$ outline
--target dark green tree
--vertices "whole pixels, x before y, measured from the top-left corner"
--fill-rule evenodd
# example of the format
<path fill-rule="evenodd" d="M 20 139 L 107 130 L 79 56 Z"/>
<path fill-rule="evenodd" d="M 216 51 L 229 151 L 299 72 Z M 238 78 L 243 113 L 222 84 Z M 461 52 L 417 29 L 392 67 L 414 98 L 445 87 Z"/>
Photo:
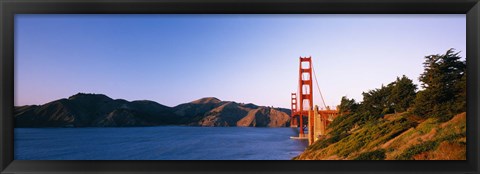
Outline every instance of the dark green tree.
<path fill-rule="evenodd" d="M 368 113 L 373 117 L 377 117 L 385 114 L 392 113 L 393 113 L 393 104 L 389 101 L 390 96 L 393 86 L 394 85 L 390 84 L 386 86 L 383 85 L 379 88 L 365 92 L 362 93 L 363 97 L 363 101 L 360 108 L 363 112 Z"/>
<path fill-rule="evenodd" d="M 456 84 L 456 100 L 454 105 L 454 109 L 455 113 L 467 112 L 466 111 L 466 79 L 467 74 L 464 72 L 459 82 L 457 83 Z"/>
<path fill-rule="evenodd" d="M 444 55 L 431 55 L 425 57 L 424 67 L 424 71 L 419 78 L 419 79 L 424 90 L 420 91 L 415 100 L 414 112 L 421 116 L 431 117 L 448 118 L 456 114 L 461 106 L 457 106 L 457 102 L 461 100 L 462 95 L 458 95 L 467 87 L 465 85 L 461 86 L 463 76 L 464 76 L 466 68 L 466 62 L 460 60 L 459 52 L 454 53 L 454 49 L 449 49 Z"/>
<path fill-rule="evenodd" d="M 347 113 L 351 113 L 356 111 L 358 107 L 358 103 L 356 103 L 354 99 L 349 99 L 345 96 L 343 96 L 341 100 L 341 102 L 339 106 L 339 113 L 342 115 Z"/>
<path fill-rule="evenodd" d="M 391 103 L 393 107 L 395 112 L 403 112 L 407 110 L 413 103 L 415 99 L 416 95 L 416 91 L 417 87 L 416 86 L 411 79 L 407 78 L 404 74 L 401 78 L 397 77 L 396 81 L 390 84 L 392 87 L 389 99 L 389 103 Z"/>

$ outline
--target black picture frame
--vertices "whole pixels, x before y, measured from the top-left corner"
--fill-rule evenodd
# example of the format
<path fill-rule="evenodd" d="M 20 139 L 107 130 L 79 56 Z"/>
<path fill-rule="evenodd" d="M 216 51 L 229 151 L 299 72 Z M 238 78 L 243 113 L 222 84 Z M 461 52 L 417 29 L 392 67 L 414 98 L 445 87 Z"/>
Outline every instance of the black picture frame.
<path fill-rule="evenodd" d="M 0 10 L 1 14 L 0 73 L 0 172 L 5 173 L 463 173 L 479 173 L 478 146 L 479 148 L 478 129 L 480 123 L 478 118 L 479 98 L 479 76 L 480 70 L 478 62 L 479 58 L 480 24 L 480 5 L 479 0 L 115 0 L 5 0 L 0 0 Z M 166 14 L 168 13 L 197 14 L 207 13 L 212 14 L 466 14 L 467 28 L 467 134 L 467 160 L 463 161 L 92 161 L 29 161 L 13 160 L 13 109 L 14 87 L 14 14 Z"/>

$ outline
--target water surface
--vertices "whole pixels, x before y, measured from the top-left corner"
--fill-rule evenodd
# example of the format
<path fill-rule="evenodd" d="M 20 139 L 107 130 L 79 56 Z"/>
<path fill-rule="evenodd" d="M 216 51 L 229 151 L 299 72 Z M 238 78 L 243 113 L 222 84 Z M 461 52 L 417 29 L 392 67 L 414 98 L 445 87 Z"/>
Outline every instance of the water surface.
<path fill-rule="evenodd" d="M 192 127 L 170 126 L 163 126 L 159 127 L 104 128 L 15 128 L 14 155 L 15 160 L 288 160 L 302 152 L 307 145 L 305 141 L 291 139 L 288 137 L 297 135 L 298 130 L 291 128 L 259 128 L 237 127 Z"/>

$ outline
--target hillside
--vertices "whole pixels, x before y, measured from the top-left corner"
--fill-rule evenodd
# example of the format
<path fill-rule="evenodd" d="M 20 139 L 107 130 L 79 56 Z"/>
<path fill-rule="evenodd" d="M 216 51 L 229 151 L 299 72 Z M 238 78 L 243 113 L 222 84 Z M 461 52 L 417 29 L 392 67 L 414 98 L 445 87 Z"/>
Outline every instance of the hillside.
<path fill-rule="evenodd" d="M 412 80 L 405 76 L 397 77 L 395 81 L 379 87 L 362 92 L 363 99 L 360 103 L 343 95 L 339 107 L 339 115 L 328 126 L 326 136 L 320 137 L 318 141 L 309 146 L 306 151 L 293 159 L 344 160 L 431 160 L 435 159 L 442 160 L 466 160 L 466 63 L 452 47 L 443 54 L 434 54 L 424 57 L 424 71 L 418 78 L 421 86 L 419 90 Z"/>
<path fill-rule="evenodd" d="M 155 102 L 146 100 L 132 101 L 131 102 L 121 99 L 114 99 L 102 94 L 88 94 L 80 93 L 65 99 L 61 99 L 50 102 L 43 105 L 19 106 L 14 109 L 15 127 L 115 127 L 138 126 L 178 125 L 201 126 L 239 126 L 262 127 L 283 127 L 289 125 L 289 117 L 290 111 L 287 109 L 280 109 L 254 105 L 255 104 L 241 104 L 230 101 L 222 101 L 213 97 L 209 97 L 200 99 L 173 107 L 169 107 Z"/>
<path fill-rule="evenodd" d="M 466 160 L 466 113 L 465 112 L 455 116 L 446 122 L 441 122 L 434 118 L 423 119 L 404 113 L 387 115 L 373 122 L 360 126 L 356 126 L 349 130 L 347 134 L 342 136 L 327 136 L 308 147 L 306 151 L 293 159 L 300 160 L 337 160 L 341 159 L 358 160 L 459 160 Z"/>
<path fill-rule="evenodd" d="M 289 126 L 290 110 L 278 108 L 273 108 L 262 106 L 258 106 L 250 103 L 246 104 L 243 104 L 230 101 L 222 101 L 216 98 L 210 98 L 203 98 L 192 102 L 179 105 L 174 107 L 175 113 L 185 122 L 189 125 L 198 126 L 204 126 L 211 127 L 216 126 L 229 127 L 233 126 L 250 127 L 284 127 Z"/>

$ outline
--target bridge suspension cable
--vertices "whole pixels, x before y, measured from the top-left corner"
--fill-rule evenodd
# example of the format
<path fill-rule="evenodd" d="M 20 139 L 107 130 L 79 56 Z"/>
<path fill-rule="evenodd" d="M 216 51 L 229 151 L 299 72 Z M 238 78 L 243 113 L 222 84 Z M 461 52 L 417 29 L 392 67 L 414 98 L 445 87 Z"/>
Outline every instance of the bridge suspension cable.
<path fill-rule="evenodd" d="M 321 92 L 318 82 L 316 75 L 315 69 L 314 68 L 312 63 L 313 76 L 314 74 L 315 81 L 317 85 L 317 88 L 321 97 L 323 104 L 325 108 L 326 110 L 327 108 L 327 107 L 325 103 L 325 101 Z"/>

